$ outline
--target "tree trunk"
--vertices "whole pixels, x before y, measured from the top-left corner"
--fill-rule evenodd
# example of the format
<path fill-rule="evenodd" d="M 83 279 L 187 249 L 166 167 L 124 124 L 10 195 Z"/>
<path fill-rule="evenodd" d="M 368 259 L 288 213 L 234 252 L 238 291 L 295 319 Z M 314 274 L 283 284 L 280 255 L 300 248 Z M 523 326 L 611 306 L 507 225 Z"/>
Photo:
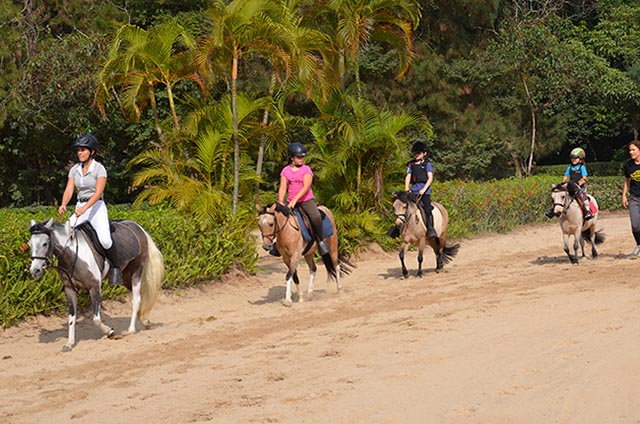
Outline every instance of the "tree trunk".
<path fill-rule="evenodd" d="M 168 98 L 174 123 L 175 128 L 179 131 L 180 131 L 180 125 L 178 117 L 175 108 L 174 97 L 173 99 L 172 89 L 171 85 L 168 83 L 166 84 L 167 90 Z"/>
<path fill-rule="evenodd" d="M 162 145 L 165 145 L 165 139 L 164 134 L 161 128 L 160 121 L 158 113 L 156 100 L 154 92 L 153 84 L 148 84 L 148 94 L 151 104 L 154 121 L 156 128 L 157 133 Z"/>
<path fill-rule="evenodd" d="M 236 216 L 239 200 L 239 146 L 238 133 L 239 127 L 237 105 L 237 84 L 238 62 L 238 57 L 235 53 L 232 62 L 231 93 L 232 110 L 233 130 L 234 156 L 234 174 L 233 197 L 232 213 Z"/>
<path fill-rule="evenodd" d="M 256 166 L 256 176 L 258 177 L 258 181 L 256 183 L 254 192 L 254 196 L 256 200 L 258 195 L 260 182 L 259 181 L 260 177 L 262 173 L 262 169 L 264 157 L 264 151 L 265 137 L 264 130 L 260 137 L 260 141 Z M 262 125 L 263 130 L 268 125 L 269 119 L 269 109 L 266 109 L 263 114 Z M 272 96 L 275 89 L 276 79 L 275 72 L 272 75 L 269 91 L 269 95 Z"/>
<path fill-rule="evenodd" d="M 536 138 L 536 123 L 535 106 L 526 82 L 525 76 L 522 74 L 522 81 L 526 94 L 528 103 L 530 108 L 531 120 L 532 131 L 531 132 L 531 139 L 530 154 L 528 159 L 528 163 L 526 173 L 527 176 L 530 176 L 532 172 L 533 159 L 535 150 Z"/>

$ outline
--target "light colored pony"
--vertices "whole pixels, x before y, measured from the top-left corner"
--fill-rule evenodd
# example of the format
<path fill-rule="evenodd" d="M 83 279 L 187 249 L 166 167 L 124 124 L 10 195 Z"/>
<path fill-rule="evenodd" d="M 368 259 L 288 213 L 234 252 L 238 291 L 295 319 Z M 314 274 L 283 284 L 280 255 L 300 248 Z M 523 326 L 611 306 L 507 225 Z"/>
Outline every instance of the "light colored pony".
<path fill-rule="evenodd" d="M 571 262 L 575 265 L 579 265 L 578 244 L 581 248 L 582 257 L 585 257 L 584 243 L 585 239 L 591 243 L 592 249 L 592 258 L 596 258 L 598 254 L 595 246 L 604 242 L 605 237 L 601 230 L 596 230 L 596 224 L 598 216 L 598 205 L 596 199 L 589 195 L 590 202 L 594 205 L 596 210 L 591 219 L 584 220 L 582 208 L 574 197 L 576 186 L 569 183 L 562 183 L 557 185 L 552 184 L 552 190 L 551 195 L 553 202 L 553 214 L 559 218 L 559 224 L 562 231 L 564 246 L 564 250 Z M 569 246 L 570 237 L 573 237 L 573 255 L 571 254 Z"/>
<path fill-rule="evenodd" d="M 261 233 L 263 250 L 272 251 L 275 242 L 278 251 L 288 269 L 286 276 L 286 291 L 283 303 L 286 307 L 292 305 L 292 288 L 291 283 L 295 282 L 298 292 L 298 301 L 303 303 L 304 299 L 303 293 L 299 286 L 299 279 L 297 273 L 298 264 L 303 256 L 309 267 L 310 277 L 307 293 L 310 297 L 313 292 L 315 275 L 317 269 L 313 256 L 317 248 L 315 241 L 308 242 L 304 240 L 297 216 L 288 207 L 275 203 L 265 207 L 255 204 L 258 212 L 258 223 Z M 353 265 L 339 255 L 338 248 L 338 236 L 334 218 L 329 209 L 319 205 L 319 209 L 327 215 L 333 227 L 333 235 L 324 238 L 331 252 L 321 258 L 328 272 L 328 281 L 335 280 L 337 293 L 341 288 L 341 274 L 349 274 Z"/>
<path fill-rule="evenodd" d="M 408 273 L 404 259 L 406 251 L 412 243 L 418 246 L 418 266 L 417 277 L 422 277 L 422 271 L 423 251 L 427 245 L 431 246 L 436 256 L 436 272 L 441 269 L 454 258 L 460 247 L 458 243 L 451 245 L 446 245 L 446 232 L 448 224 L 448 214 L 444 206 L 437 202 L 431 202 L 434 227 L 438 237 L 432 238 L 426 238 L 426 227 L 419 209 L 409 192 L 403 191 L 393 193 L 393 206 L 396 227 L 400 229 L 403 244 L 399 252 L 402 268 L 403 277 L 407 279 Z"/>
<path fill-rule="evenodd" d="M 99 254 L 90 240 L 88 233 L 79 228 L 73 229 L 69 223 L 61 224 L 50 220 L 39 224 L 32 220 L 30 230 L 32 234 L 29 242 L 32 258 L 30 269 L 31 275 L 35 278 L 40 278 L 52 260 L 57 259 L 57 269 L 63 283 L 69 309 L 68 326 L 68 340 L 61 351 L 70 352 L 76 343 L 75 334 L 78 294 L 80 290 L 86 290 L 90 293 L 94 323 L 104 334 L 111 338 L 115 331 L 101 321 L 101 282 L 107 275 L 110 263 Z M 164 263 L 162 255 L 147 232 L 135 222 L 129 221 L 111 222 L 114 227 L 113 242 L 117 245 L 125 287 L 132 290 L 132 312 L 128 333 L 136 333 L 136 317 L 146 326 L 149 324 L 148 317 L 160 290 L 164 274 Z"/>

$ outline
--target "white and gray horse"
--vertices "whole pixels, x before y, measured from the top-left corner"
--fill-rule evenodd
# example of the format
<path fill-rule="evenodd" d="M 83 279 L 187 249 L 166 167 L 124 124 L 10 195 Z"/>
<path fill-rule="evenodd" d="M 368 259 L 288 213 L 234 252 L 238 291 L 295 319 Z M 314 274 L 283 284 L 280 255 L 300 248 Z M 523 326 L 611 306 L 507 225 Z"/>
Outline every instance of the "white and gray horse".
<path fill-rule="evenodd" d="M 57 259 L 57 269 L 63 283 L 69 309 L 68 326 L 68 339 L 62 350 L 66 352 L 71 351 L 75 344 L 75 334 L 78 294 L 80 290 L 86 290 L 90 293 L 94 323 L 104 334 L 111 338 L 115 331 L 101 321 L 101 281 L 108 275 L 109 263 L 91 241 L 91 229 L 86 225 L 73 229 L 69 223 L 62 224 L 49 220 L 38 224 L 32 219 L 30 228 L 31 236 L 29 243 L 32 259 L 30 271 L 33 278 L 40 278 L 53 259 Z M 132 314 L 128 332 L 133 334 L 136 330 L 136 319 L 140 320 L 144 325 L 148 325 L 148 315 L 155 302 L 160 289 L 164 275 L 164 265 L 163 256 L 147 232 L 134 221 L 117 221 L 112 223 L 114 230 L 112 237 L 118 248 L 118 262 L 123 274 L 124 281 L 123 285 L 132 291 Z"/>
<path fill-rule="evenodd" d="M 575 197 L 576 187 L 573 183 L 562 183 L 557 185 L 552 184 L 551 196 L 553 201 L 553 214 L 560 218 L 559 222 L 563 237 L 564 246 L 564 250 L 571 262 L 575 265 L 579 265 L 578 246 L 582 247 L 581 248 L 582 257 L 585 257 L 584 242 L 586 240 L 590 242 L 592 247 L 592 258 L 596 258 L 598 254 L 595 246 L 602 243 L 606 240 L 602 230 L 596 230 L 596 226 L 598 215 L 598 204 L 594 197 L 589 195 L 589 199 L 595 210 L 591 219 L 585 221 L 582 209 Z M 573 256 L 571 253 L 569 244 L 571 236 L 573 239 Z"/>

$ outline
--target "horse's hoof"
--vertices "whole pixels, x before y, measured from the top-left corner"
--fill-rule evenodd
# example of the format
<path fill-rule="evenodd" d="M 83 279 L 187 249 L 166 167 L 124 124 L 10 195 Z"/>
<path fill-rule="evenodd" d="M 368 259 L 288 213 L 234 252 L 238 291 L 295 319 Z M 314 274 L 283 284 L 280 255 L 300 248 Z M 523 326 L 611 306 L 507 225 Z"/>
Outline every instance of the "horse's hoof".
<path fill-rule="evenodd" d="M 291 307 L 292 305 L 292 301 L 288 300 L 284 300 L 280 303 L 284 306 L 287 307 Z"/>
<path fill-rule="evenodd" d="M 71 352 L 72 350 L 72 346 L 68 345 L 64 345 L 62 349 L 62 352 Z"/>
<path fill-rule="evenodd" d="M 417 273 L 416 276 L 418 278 L 422 278 L 423 274 L 420 272 L 421 273 Z"/>
<path fill-rule="evenodd" d="M 115 331 L 112 329 L 110 329 L 107 334 L 107 336 L 109 339 L 113 339 L 115 336 Z"/>

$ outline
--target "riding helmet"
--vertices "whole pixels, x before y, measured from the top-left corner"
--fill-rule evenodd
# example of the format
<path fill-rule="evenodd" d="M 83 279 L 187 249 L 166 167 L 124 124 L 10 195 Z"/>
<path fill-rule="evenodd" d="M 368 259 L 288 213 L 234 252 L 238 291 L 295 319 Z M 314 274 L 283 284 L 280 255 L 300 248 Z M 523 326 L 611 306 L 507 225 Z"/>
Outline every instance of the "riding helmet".
<path fill-rule="evenodd" d="M 586 154 L 584 150 L 582 148 L 578 147 L 573 149 L 570 154 L 570 158 L 579 158 L 583 160 L 585 158 Z"/>
<path fill-rule="evenodd" d="M 99 143 L 95 136 L 91 134 L 83 134 L 78 137 L 75 141 L 73 145 L 74 148 L 82 147 L 86 148 L 90 150 L 97 151 L 99 150 Z"/>
<path fill-rule="evenodd" d="M 422 152 L 425 153 L 427 152 L 427 147 L 425 143 L 423 142 L 418 141 L 413 144 L 411 148 L 411 153 L 414 154 Z"/>
<path fill-rule="evenodd" d="M 298 142 L 293 142 L 288 145 L 288 155 L 291 156 L 306 156 L 307 152 L 306 148 L 305 147 L 302 143 Z"/>

